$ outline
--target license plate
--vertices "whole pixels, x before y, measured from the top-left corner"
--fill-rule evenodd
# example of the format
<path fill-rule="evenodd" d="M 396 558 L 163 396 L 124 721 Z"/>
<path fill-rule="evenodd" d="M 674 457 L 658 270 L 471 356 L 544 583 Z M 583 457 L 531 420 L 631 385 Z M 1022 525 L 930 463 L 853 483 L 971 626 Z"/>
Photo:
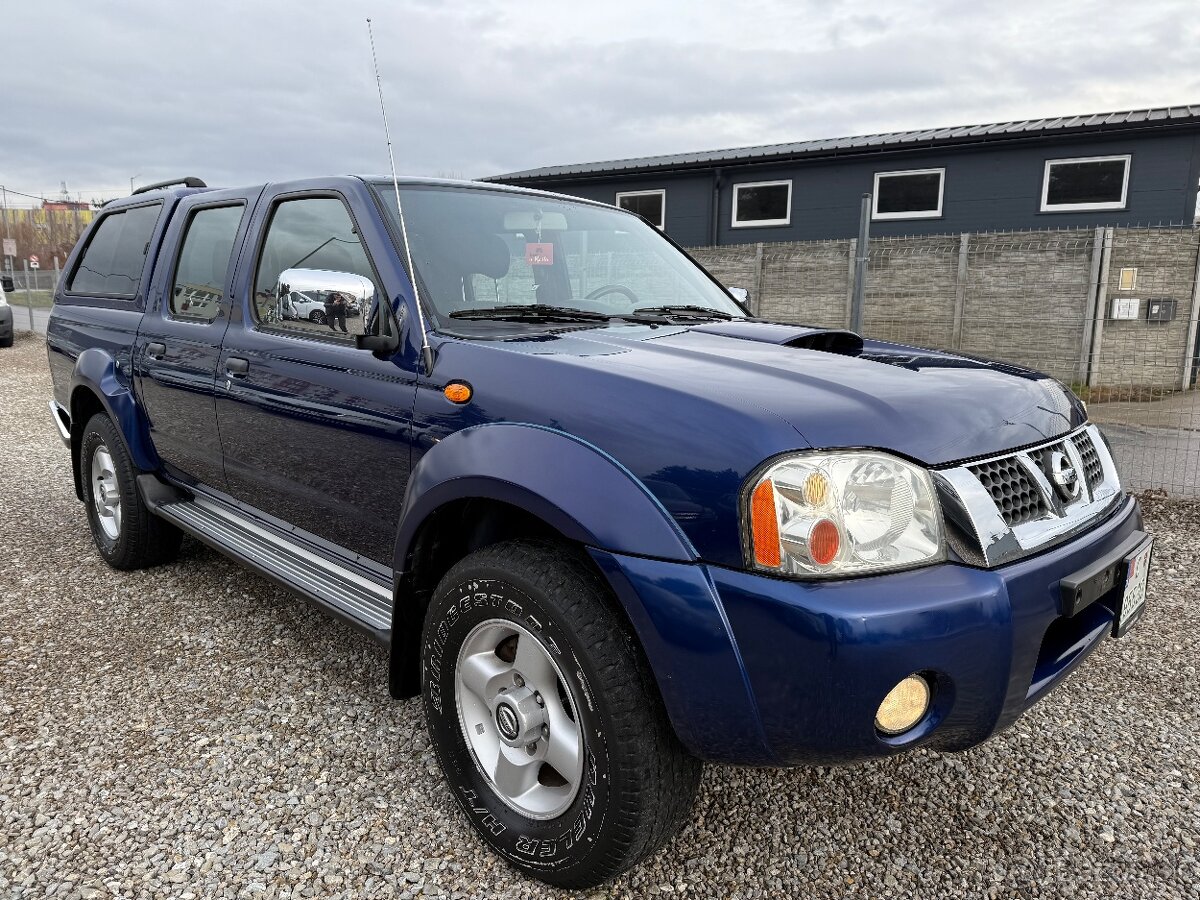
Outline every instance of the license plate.
<path fill-rule="evenodd" d="M 1148 541 L 1126 559 L 1126 574 L 1122 597 L 1117 610 L 1112 635 L 1118 638 L 1124 636 L 1145 611 L 1147 580 L 1152 551 L 1152 541 Z"/>

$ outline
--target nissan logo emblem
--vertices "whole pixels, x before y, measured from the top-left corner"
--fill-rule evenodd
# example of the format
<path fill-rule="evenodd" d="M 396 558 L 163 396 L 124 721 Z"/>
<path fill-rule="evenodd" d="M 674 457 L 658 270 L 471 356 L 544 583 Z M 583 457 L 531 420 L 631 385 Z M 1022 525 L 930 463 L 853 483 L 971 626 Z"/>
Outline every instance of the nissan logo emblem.
<path fill-rule="evenodd" d="M 509 704 L 500 704 L 496 709 L 495 716 L 498 730 L 503 737 L 508 740 L 513 740 L 518 736 L 519 726 L 517 714 Z"/>
<path fill-rule="evenodd" d="M 1064 452 L 1056 450 L 1052 452 L 1050 459 L 1050 476 L 1051 480 L 1064 500 L 1071 500 L 1079 496 L 1082 488 L 1082 484 L 1077 471 Z"/>

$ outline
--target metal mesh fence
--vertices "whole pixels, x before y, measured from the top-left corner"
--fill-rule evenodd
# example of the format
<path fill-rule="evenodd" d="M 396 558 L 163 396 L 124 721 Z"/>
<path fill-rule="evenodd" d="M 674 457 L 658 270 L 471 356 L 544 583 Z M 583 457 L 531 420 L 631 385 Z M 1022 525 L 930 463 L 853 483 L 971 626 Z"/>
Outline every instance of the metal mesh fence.
<path fill-rule="evenodd" d="M 1088 404 L 1091 418 L 1104 428 L 1132 488 L 1200 498 L 1200 328 L 1200 227 L 1108 228 L 871 239 L 864 302 L 864 332 L 868 337 L 998 359 L 1043 371 L 1070 385 Z M 834 327 L 850 326 L 856 240 L 780 244 L 752 244 L 692 249 L 692 254 L 726 285 L 747 288 L 758 315 L 770 320 Z M 8 294 L 17 329 L 44 329 L 58 270 L 14 270 L 15 292 Z M 593 253 L 585 270 L 573 256 L 572 276 L 581 291 L 612 281 L 605 255 Z"/>
<path fill-rule="evenodd" d="M 1088 404 L 1091 418 L 1104 428 L 1132 488 L 1200 497 L 1200 392 L 1196 387 L 1200 306 L 1200 231 L 1194 225 L 928 236 L 871 240 L 864 300 L 864 332 L 869 337 L 999 359 L 1045 372 L 1070 385 Z M 770 320 L 839 327 L 849 327 L 855 240 L 693 249 L 692 253 L 727 285 L 750 288 L 757 313 Z"/>

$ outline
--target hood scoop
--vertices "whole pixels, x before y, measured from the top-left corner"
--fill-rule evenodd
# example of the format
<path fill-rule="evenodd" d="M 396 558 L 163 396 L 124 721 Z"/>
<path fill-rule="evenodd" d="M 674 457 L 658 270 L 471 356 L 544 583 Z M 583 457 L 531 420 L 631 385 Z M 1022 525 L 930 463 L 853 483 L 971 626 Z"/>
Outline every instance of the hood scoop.
<path fill-rule="evenodd" d="M 691 331 L 719 335 L 732 338 L 833 353 L 850 356 L 858 356 L 864 345 L 863 338 L 849 330 L 782 324 L 750 320 L 735 320 L 726 322 L 714 322 L 693 327 Z"/>

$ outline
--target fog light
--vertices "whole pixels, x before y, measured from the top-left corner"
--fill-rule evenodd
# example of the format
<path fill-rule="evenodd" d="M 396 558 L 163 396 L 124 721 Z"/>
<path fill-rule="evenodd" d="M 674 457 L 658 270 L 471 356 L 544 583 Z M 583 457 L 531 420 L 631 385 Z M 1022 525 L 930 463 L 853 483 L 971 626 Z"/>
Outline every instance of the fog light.
<path fill-rule="evenodd" d="M 875 720 L 875 727 L 882 733 L 888 735 L 897 735 L 909 730 L 919 722 L 928 709 L 931 697 L 930 685 L 920 674 L 913 674 L 900 681 L 887 695 L 879 706 Z"/>

